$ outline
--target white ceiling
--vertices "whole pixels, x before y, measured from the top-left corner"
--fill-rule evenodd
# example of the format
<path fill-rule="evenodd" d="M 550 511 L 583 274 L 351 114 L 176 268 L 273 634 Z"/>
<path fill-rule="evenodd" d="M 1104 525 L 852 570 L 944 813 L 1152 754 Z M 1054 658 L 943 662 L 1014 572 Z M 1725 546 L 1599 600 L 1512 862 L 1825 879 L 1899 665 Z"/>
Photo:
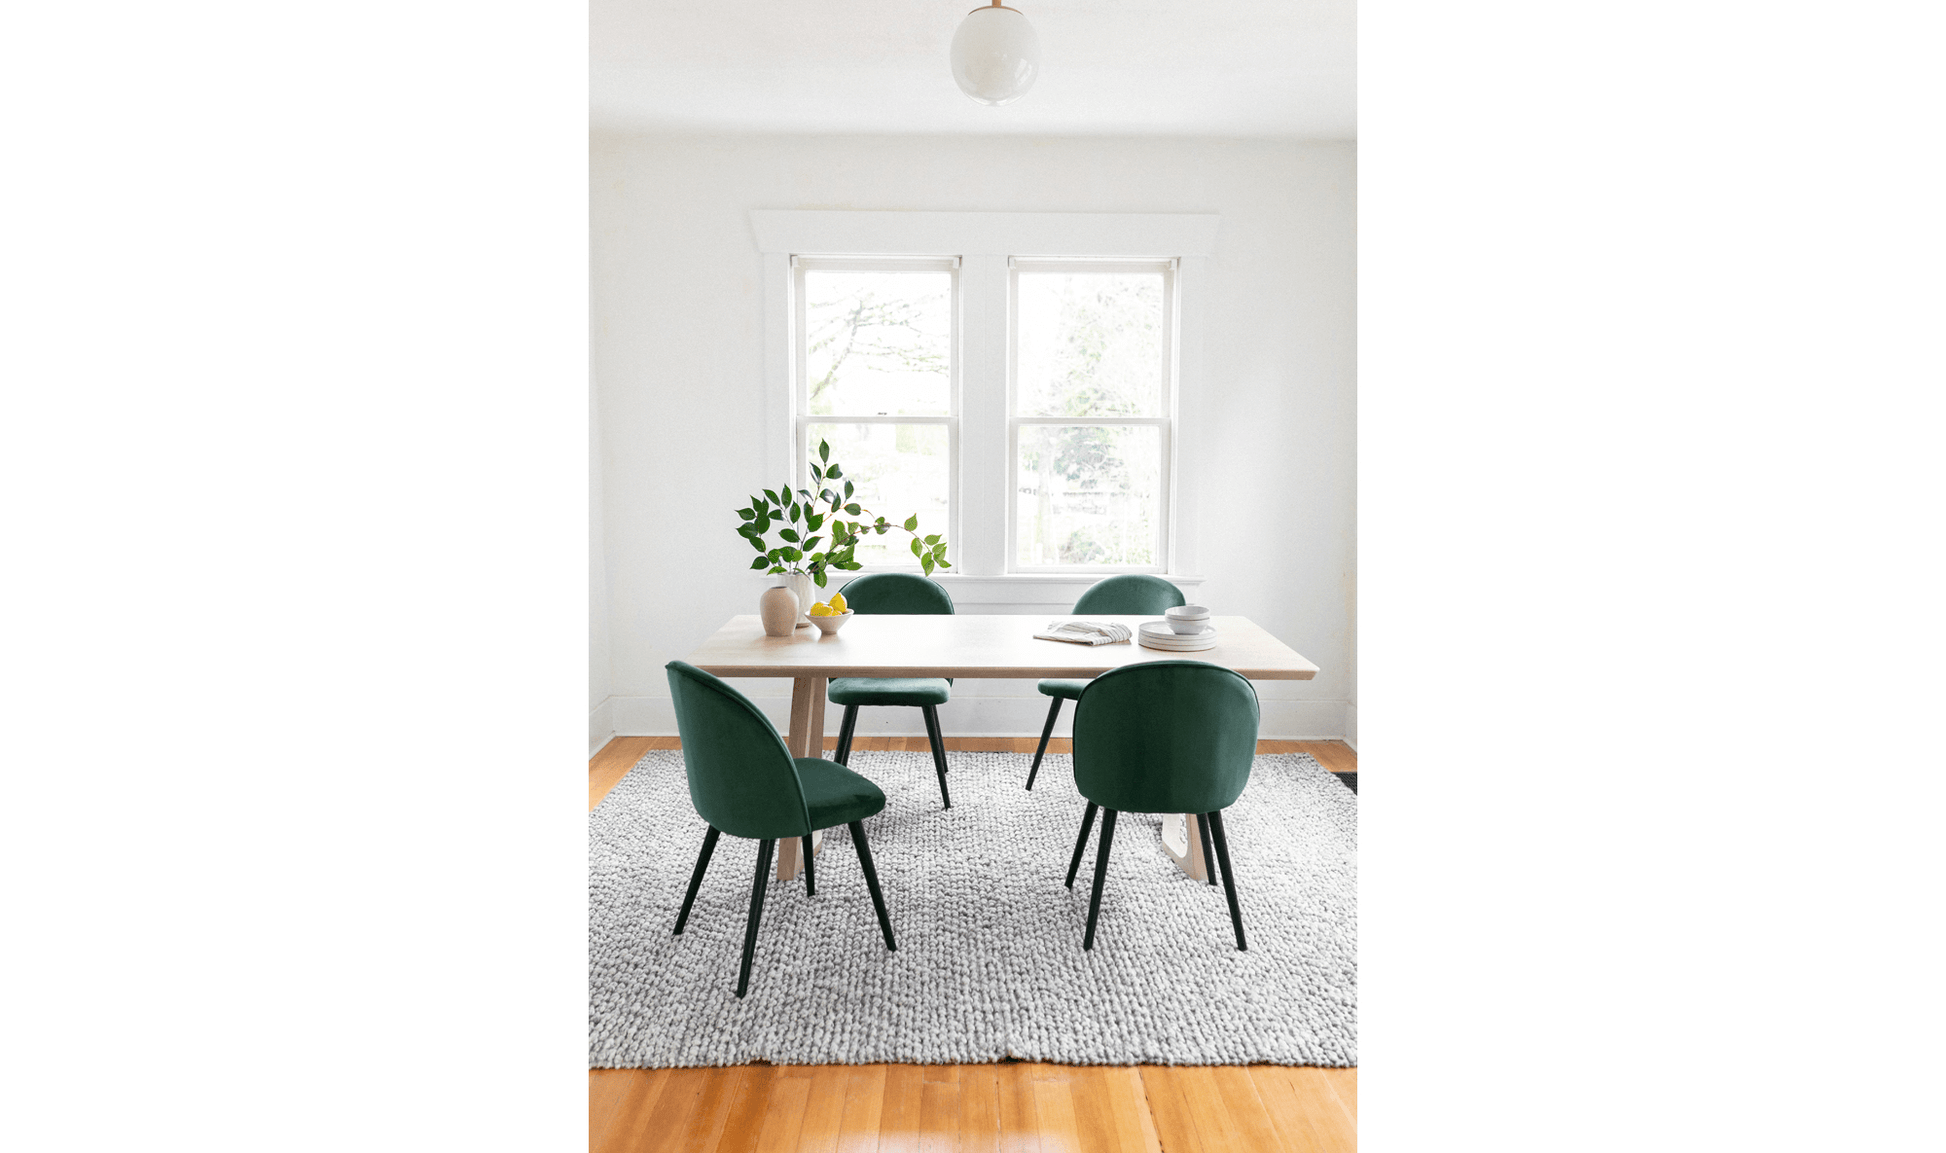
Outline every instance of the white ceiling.
<path fill-rule="evenodd" d="M 1222 135 L 1348 139 L 1355 138 L 1355 0 L 1010 0 L 1036 27 L 1044 53 L 1036 87 L 1011 106 L 976 105 L 955 87 L 947 58 L 952 35 L 976 0 L 591 0 L 591 115 L 597 128 L 684 132 Z"/>

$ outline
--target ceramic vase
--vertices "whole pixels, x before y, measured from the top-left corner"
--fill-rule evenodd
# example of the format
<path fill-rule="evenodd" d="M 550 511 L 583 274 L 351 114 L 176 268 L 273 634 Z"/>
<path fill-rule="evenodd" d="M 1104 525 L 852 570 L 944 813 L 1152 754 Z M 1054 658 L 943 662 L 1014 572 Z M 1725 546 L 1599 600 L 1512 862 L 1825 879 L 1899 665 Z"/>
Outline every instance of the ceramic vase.
<path fill-rule="evenodd" d="M 814 595 L 814 586 L 811 576 L 806 573 L 785 573 L 784 578 L 786 586 L 797 599 L 797 613 L 794 624 L 794 628 L 809 628 L 811 623 L 806 612 L 816 601 Z"/>
<path fill-rule="evenodd" d="M 760 598 L 760 616 L 766 636 L 787 637 L 792 635 L 800 608 L 798 598 L 792 590 L 780 584 L 766 589 Z"/>

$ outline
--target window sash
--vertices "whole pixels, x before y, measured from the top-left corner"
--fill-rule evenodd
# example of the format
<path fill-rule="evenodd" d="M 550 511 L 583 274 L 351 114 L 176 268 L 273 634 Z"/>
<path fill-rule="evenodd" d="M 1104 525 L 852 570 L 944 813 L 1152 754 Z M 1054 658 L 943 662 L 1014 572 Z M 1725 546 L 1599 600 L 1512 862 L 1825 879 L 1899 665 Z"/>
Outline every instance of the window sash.
<path fill-rule="evenodd" d="M 949 542 L 948 560 L 955 566 L 945 572 L 958 572 L 960 532 L 962 522 L 961 441 L 963 340 L 960 259 L 956 257 L 850 257 L 821 255 L 791 257 L 791 345 L 792 475 L 796 486 L 811 487 L 808 430 L 811 425 L 944 425 L 947 429 L 948 462 L 947 524 L 941 531 Z M 910 415 L 846 414 L 841 412 L 810 414 L 809 393 L 805 273 L 809 271 L 867 272 L 872 271 L 949 272 L 948 410 L 946 414 Z M 888 571 L 922 571 L 916 560 L 910 564 L 866 564 L 859 572 Z"/>
<path fill-rule="evenodd" d="M 1177 472 L 1174 430 L 1177 415 L 1178 323 L 1176 284 L 1178 263 L 1175 259 L 1137 260 L 1014 257 L 1009 259 L 1006 319 L 1007 503 L 1004 550 L 1004 572 L 1026 574 L 1085 573 L 1168 573 L 1174 563 L 1174 517 Z M 1161 273 L 1163 278 L 1163 317 L 1160 416 L 1020 416 L 1018 379 L 1019 277 L 1022 272 L 1116 273 L 1120 272 Z M 1019 560 L 1020 503 L 1019 440 L 1023 426 L 1056 425 L 1091 427 L 1148 426 L 1159 428 L 1158 508 L 1155 526 L 1154 564 L 1129 566 L 1093 565 L 1027 565 Z"/>
<path fill-rule="evenodd" d="M 1116 574 L 1129 573 L 1159 574 L 1169 572 L 1169 551 L 1172 484 L 1173 428 L 1167 417 L 1102 419 L 1074 418 L 1021 418 L 1010 422 L 1007 448 L 1009 483 L 1006 552 L 1007 572 L 1025 574 L 1086 573 Z M 1032 426 L 1105 427 L 1154 427 L 1158 429 L 1158 505 L 1153 540 L 1153 550 L 1158 562 L 1146 565 L 1024 565 L 1019 558 L 1020 499 L 1022 482 L 1019 466 L 1019 435 L 1022 428 Z"/>

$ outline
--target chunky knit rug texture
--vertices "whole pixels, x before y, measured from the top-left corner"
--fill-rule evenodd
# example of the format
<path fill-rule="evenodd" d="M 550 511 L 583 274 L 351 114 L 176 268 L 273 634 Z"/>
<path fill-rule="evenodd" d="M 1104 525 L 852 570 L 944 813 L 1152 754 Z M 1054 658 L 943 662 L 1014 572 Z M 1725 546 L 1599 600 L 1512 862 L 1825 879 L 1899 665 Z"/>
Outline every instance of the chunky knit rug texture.
<path fill-rule="evenodd" d="M 1163 853 L 1159 815 L 1121 814 L 1113 843 L 1094 951 L 1082 951 L 1099 821 L 1071 891 L 1063 881 L 1086 803 L 1073 788 L 1070 757 L 1049 755 L 1032 792 L 1024 790 L 1030 757 L 1009 753 L 949 753 L 952 810 L 942 810 L 929 752 L 854 752 L 851 765 L 887 792 L 886 811 L 864 822 L 899 948 L 886 951 L 849 832 L 828 830 L 817 859 L 817 896 L 806 898 L 803 880 L 769 881 L 748 996 L 734 996 L 758 843 L 721 837 L 683 936 L 671 933 L 706 827 L 690 805 L 680 751 L 650 751 L 590 814 L 590 1067 L 679 1067 L 741 1064 L 984 1063 L 1010 1058 L 1071 1064 L 1356 1064 L 1356 795 L 1305 754 L 1258 756 L 1248 788 L 1225 816 L 1249 950 L 1237 952 L 1222 888 L 1192 881 Z"/>

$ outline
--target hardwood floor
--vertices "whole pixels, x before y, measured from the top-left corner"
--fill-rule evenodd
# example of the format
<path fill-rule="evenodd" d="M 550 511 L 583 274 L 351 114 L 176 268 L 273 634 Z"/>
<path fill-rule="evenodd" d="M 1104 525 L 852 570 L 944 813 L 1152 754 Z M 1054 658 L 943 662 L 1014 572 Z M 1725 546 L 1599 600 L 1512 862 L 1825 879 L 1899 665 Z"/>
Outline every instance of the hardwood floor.
<path fill-rule="evenodd" d="M 590 1070 L 589 1129 L 592 1153 L 739 1153 L 746 1150 L 806 1150 L 821 1153 L 989 1151 L 996 1153 L 1147 1150 L 1153 1153 L 1339 1153 L 1356 1148 L 1357 1070 L 1275 1066 L 1072 1066 L 1012 1062 L 980 1065 L 748 1066 L 702 1069 Z M 647 750 L 680 748 L 676 737 L 616 737 L 589 761 L 589 806 L 591 810 Z M 1341 742 L 1259 741 L 1258 753 L 1307 752 L 1333 772 L 1357 772 L 1356 752 Z M 947 738 L 948 751 L 1034 752 L 1036 739 Z M 926 751 L 926 738 L 860 738 L 857 749 Z M 1048 752 L 1068 753 L 1068 740 L 1053 740 Z"/>

